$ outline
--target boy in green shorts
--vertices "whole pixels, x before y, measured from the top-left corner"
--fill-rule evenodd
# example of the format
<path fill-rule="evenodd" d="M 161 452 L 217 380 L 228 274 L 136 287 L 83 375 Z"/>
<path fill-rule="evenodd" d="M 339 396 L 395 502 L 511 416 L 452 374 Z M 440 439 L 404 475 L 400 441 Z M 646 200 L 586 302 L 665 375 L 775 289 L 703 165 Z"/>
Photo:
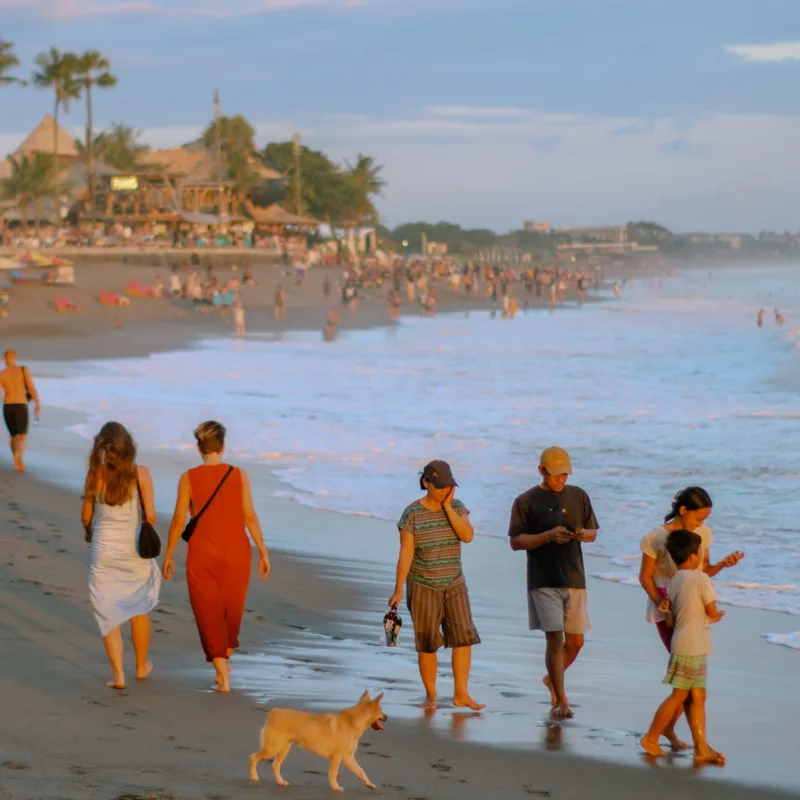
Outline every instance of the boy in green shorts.
<path fill-rule="evenodd" d="M 716 595 L 707 574 L 697 571 L 701 558 L 702 538 L 696 533 L 682 529 L 671 531 L 666 542 L 666 548 L 678 568 L 667 588 L 668 597 L 659 609 L 668 615 L 667 622 L 674 627 L 667 673 L 663 683 L 672 686 L 672 693 L 659 707 L 648 732 L 641 740 L 641 745 L 647 753 L 653 756 L 667 755 L 659 744 L 659 738 L 683 707 L 693 736 L 695 762 L 723 765 L 726 761 L 724 755 L 712 749 L 705 739 L 705 713 L 707 657 L 712 651 L 708 624 L 720 621 L 725 614 L 716 608 Z"/>

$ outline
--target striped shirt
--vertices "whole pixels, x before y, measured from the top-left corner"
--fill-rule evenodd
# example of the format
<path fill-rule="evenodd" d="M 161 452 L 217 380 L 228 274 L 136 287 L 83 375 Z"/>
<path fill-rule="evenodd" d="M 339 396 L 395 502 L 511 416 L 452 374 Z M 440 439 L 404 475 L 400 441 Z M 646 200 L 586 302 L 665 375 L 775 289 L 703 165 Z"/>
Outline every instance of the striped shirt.
<path fill-rule="evenodd" d="M 461 543 L 443 510 L 432 511 L 417 501 L 407 507 L 397 524 L 399 529 L 414 536 L 414 555 L 408 579 L 412 582 L 429 588 L 444 590 L 464 580 L 461 559 Z M 455 513 L 468 516 L 469 512 L 460 500 L 454 500 L 452 505 Z"/>

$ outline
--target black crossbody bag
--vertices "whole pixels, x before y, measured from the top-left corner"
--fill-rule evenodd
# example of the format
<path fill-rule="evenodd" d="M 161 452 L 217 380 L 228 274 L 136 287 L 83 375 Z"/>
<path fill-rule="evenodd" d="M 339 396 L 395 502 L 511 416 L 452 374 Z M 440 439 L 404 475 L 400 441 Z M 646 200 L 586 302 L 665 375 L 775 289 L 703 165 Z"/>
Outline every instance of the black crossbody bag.
<path fill-rule="evenodd" d="M 195 531 L 197 525 L 200 519 L 220 490 L 227 479 L 234 470 L 234 466 L 231 466 L 214 491 L 208 500 L 196 516 L 192 517 L 186 526 L 182 534 L 182 538 L 188 543 Z"/>
<path fill-rule="evenodd" d="M 161 541 L 159 536 L 155 529 L 146 519 L 146 514 L 140 485 L 137 479 L 137 490 L 142 515 L 142 519 L 138 543 L 138 551 L 141 558 L 146 559 L 155 559 L 161 554 Z"/>

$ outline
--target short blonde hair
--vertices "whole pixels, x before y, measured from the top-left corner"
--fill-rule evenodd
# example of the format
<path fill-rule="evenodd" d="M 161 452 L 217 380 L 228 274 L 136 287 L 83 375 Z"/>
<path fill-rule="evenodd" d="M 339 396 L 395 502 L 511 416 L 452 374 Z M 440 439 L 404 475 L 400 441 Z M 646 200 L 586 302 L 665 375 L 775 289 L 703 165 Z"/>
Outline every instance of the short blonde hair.
<path fill-rule="evenodd" d="M 202 454 L 206 455 L 220 452 L 224 449 L 226 430 L 222 424 L 216 421 L 208 421 L 201 424 L 195 429 L 194 434 L 198 448 Z"/>

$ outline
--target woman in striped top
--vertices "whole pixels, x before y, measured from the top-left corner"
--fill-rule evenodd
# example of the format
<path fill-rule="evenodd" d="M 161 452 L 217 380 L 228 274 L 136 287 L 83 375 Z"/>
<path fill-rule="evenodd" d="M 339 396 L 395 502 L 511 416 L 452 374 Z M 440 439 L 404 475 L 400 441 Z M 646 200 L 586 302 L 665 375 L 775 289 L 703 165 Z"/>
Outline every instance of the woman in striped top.
<path fill-rule="evenodd" d="M 389 601 L 391 607 L 399 604 L 407 586 L 407 604 L 413 623 L 421 678 L 427 694 L 423 707 L 430 712 L 437 708 L 436 676 L 438 667 L 437 650 L 443 645 L 453 649 L 452 662 L 455 683 L 453 702 L 456 707 L 466 707 L 477 711 L 486 707 L 472 700 L 468 690 L 472 646 L 481 642 L 472 618 L 469 599 L 461 562 L 461 544 L 471 542 L 474 535 L 467 508 L 454 497 L 456 485 L 449 465 L 442 461 L 433 461 L 424 468 L 419 486 L 427 495 L 407 506 L 398 524 L 400 535 L 400 549 L 395 590 Z"/>

